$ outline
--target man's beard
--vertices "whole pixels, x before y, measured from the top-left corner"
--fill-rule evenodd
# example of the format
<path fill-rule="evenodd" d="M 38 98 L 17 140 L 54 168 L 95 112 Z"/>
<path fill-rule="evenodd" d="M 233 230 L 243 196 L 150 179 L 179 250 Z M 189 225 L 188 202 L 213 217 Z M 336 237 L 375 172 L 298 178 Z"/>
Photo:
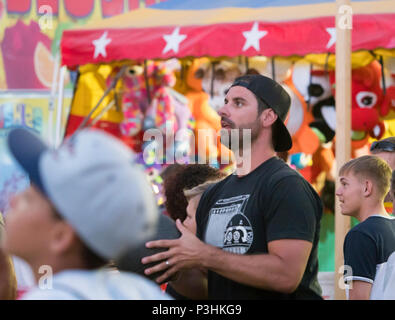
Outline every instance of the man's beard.
<path fill-rule="evenodd" d="M 221 129 L 220 133 L 221 135 L 221 142 L 224 146 L 228 148 L 234 152 L 240 152 L 246 151 L 251 152 L 250 150 L 252 145 L 257 139 L 261 132 L 262 128 L 261 123 L 259 118 L 253 122 L 242 125 L 237 128 L 234 122 L 222 116 L 221 121 L 227 124 L 230 130 L 226 129 Z"/>

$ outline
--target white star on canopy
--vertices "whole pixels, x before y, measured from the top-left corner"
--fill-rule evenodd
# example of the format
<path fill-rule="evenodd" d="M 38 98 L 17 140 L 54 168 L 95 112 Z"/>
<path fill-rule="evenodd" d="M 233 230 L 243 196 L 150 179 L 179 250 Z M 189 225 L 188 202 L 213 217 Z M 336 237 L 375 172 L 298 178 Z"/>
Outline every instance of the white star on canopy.
<path fill-rule="evenodd" d="M 100 55 L 102 55 L 104 57 L 106 57 L 107 56 L 106 47 L 112 40 L 109 38 L 107 38 L 108 33 L 109 32 L 105 31 L 102 36 L 98 39 L 92 41 L 92 42 L 95 47 L 94 55 L 94 59 L 95 59 Z"/>
<path fill-rule="evenodd" d="M 326 48 L 328 49 L 333 45 L 336 43 L 336 28 L 326 28 L 326 31 L 330 34 L 330 38 L 327 44 Z"/>
<path fill-rule="evenodd" d="M 247 39 L 243 47 L 242 51 L 245 51 L 251 47 L 254 47 L 256 51 L 260 51 L 260 39 L 267 35 L 268 31 L 263 30 L 259 30 L 259 26 L 258 22 L 254 22 L 252 29 L 248 31 L 243 32 L 243 36 Z"/>
<path fill-rule="evenodd" d="M 165 34 L 163 37 L 166 42 L 166 45 L 162 52 L 164 54 L 172 50 L 176 53 L 179 51 L 179 46 L 181 42 L 187 38 L 187 36 L 182 34 L 179 34 L 180 28 L 178 27 L 176 27 L 173 32 L 171 35 Z"/>

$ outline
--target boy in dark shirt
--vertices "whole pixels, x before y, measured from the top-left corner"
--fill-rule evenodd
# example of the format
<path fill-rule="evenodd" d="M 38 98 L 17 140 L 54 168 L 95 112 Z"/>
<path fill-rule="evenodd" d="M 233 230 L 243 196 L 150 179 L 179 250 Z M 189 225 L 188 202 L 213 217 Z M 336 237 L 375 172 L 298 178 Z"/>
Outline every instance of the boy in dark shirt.
<path fill-rule="evenodd" d="M 353 300 L 372 299 L 372 287 L 378 272 L 386 263 L 389 257 L 395 250 L 395 219 L 386 212 L 383 199 L 390 189 L 391 169 L 385 161 L 375 156 L 369 155 L 354 159 L 346 163 L 339 171 L 340 186 L 336 192 L 340 202 L 341 211 L 343 215 L 355 217 L 360 223 L 353 228 L 347 233 L 344 243 L 344 251 L 345 269 L 344 280 L 349 287 L 346 293 L 349 299 Z"/>

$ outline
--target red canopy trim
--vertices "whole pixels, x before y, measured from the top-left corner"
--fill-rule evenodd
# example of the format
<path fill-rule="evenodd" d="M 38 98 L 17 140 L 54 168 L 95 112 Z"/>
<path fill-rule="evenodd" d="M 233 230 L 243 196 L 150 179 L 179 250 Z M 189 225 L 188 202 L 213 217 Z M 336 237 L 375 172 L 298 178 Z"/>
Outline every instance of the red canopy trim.
<path fill-rule="evenodd" d="M 203 56 L 218 57 L 222 56 L 233 57 L 241 55 L 246 56 L 286 56 L 297 55 L 302 56 L 312 53 L 335 53 L 335 17 L 320 18 L 281 22 L 265 22 L 253 21 L 245 23 L 226 23 L 198 26 L 173 26 L 142 28 L 72 30 L 64 31 L 61 44 L 62 58 L 62 64 L 70 67 L 90 63 L 110 62 L 116 60 L 130 59 L 131 60 L 181 58 L 191 56 L 196 57 Z M 366 15 L 353 15 L 352 50 L 372 50 L 378 48 L 395 48 L 395 14 L 388 14 Z"/>

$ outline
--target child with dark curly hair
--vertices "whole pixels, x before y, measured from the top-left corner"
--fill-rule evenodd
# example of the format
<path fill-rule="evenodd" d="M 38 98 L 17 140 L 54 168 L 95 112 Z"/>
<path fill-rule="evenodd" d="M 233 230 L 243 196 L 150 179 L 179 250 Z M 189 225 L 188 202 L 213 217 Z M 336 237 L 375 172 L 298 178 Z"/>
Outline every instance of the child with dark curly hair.
<path fill-rule="evenodd" d="M 178 219 L 184 221 L 187 216 L 187 211 L 188 201 L 184 194 L 184 190 L 188 190 L 208 181 L 218 180 L 225 177 L 226 174 L 217 169 L 205 164 L 196 164 L 178 165 L 170 173 L 165 175 L 164 180 L 164 187 L 166 200 L 165 204 L 167 212 L 174 221 Z"/>
<path fill-rule="evenodd" d="M 207 188 L 222 179 L 226 177 L 225 173 L 208 165 L 202 164 L 190 164 L 188 165 L 177 165 L 173 168 L 168 167 L 171 172 L 165 174 L 164 181 L 164 187 L 166 199 L 165 206 L 170 217 L 174 220 L 180 219 L 189 230 L 196 234 L 195 214 L 201 196 Z M 178 300 L 184 300 L 187 290 L 190 298 L 201 297 L 207 290 L 206 270 L 191 269 L 180 272 L 174 280 L 168 283 L 166 291 L 168 293 Z M 195 295 L 189 292 L 193 291 Z M 204 277 L 200 276 L 205 273 Z"/>

